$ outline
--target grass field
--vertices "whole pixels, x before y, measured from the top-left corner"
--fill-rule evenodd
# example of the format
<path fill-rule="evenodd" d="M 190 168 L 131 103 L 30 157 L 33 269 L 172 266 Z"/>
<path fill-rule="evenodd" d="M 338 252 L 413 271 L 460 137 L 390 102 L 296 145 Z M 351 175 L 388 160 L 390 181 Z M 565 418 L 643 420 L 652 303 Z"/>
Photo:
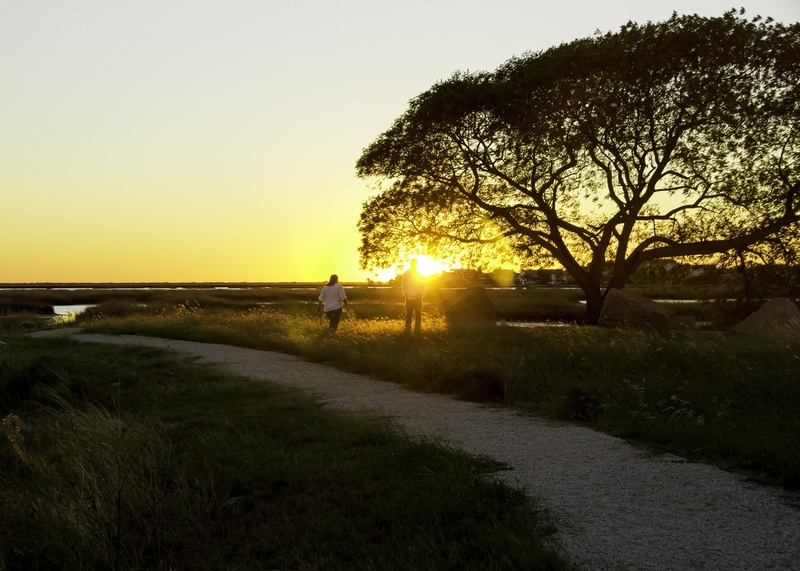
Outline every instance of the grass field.
<path fill-rule="evenodd" d="M 152 349 L 84 344 L 65 339 L 38 339 L 7 333 L 0 337 L 0 411 L 3 421 L 0 443 L 0 569 L 567 569 L 546 539 L 553 533 L 553 523 L 523 491 L 500 482 L 494 475 L 504 467 L 489 459 L 471 457 L 440 443 L 402 438 L 385 422 L 332 413 L 308 397 L 264 383 L 257 383 L 194 364 L 188 357 Z"/>
<path fill-rule="evenodd" d="M 327 364 L 397 382 L 415 390 L 450 393 L 464 399 L 501 403 L 528 412 L 587 424 L 601 430 L 734 470 L 742 470 L 758 481 L 800 489 L 800 335 L 740 335 L 712 330 L 659 333 L 650 331 L 612 330 L 586 326 L 540 327 L 495 326 L 450 330 L 435 308 L 446 292 L 432 291 L 424 312 L 424 336 L 413 340 L 402 334 L 402 298 L 396 289 L 347 288 L 352 310 L 345 313 L 338 335 L 328 336 L 325 321 L 314 313 L 317 289 L 277 288 L 258 290 L 139 292 L 119 292 L 104 299 L 75 301 L 98 304 L 77 319 L 77 325 L 96 331 L 145 334 L 284 351 Z M 581 311 L 580 297 L 574 289 L 489 290 L 504 318 L 574 323 Z M 42 327 L 46 320 L 16 316 L 15 329 Z M 655 296 L 702 299 L 696 292 L 660 292 Z M 694 310 L 701 314 L 711 305 L 698 301 Z M 29 301 L 48 303 L 40 298 Z"/>

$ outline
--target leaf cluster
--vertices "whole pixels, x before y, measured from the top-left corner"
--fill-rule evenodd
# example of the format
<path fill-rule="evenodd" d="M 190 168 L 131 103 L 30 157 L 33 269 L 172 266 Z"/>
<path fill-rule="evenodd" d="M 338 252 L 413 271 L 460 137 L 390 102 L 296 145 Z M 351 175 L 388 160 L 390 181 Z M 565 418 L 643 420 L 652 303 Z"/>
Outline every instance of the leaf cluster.
<path fill-rule="evenodd" d="M 493 72 L 457 73 L 411 100 L 408 110 L 364 151 L 356 165 L 358 176 L 379 181 L 379 193 L 365 202 L 360 219 L 362 268 L 384 267 L 411 246 L 448 247 L 478 254 L 498 240 L 507 243 L 506 255 L 522 261 L 544 255 L 561 262 L 586 292 L 599 290 L 603 265 L 613 264 L 607 287 L 620 287 L 642 262 L 658 258 L 709 255 L 748 247 L 797 228 L 800 217 L 800 91 L 800 27 L 731 11 L 718 18 L 674 15 L 662 23 L 626 24 L 619 31 L 582 39 L 511 59 Z"/>

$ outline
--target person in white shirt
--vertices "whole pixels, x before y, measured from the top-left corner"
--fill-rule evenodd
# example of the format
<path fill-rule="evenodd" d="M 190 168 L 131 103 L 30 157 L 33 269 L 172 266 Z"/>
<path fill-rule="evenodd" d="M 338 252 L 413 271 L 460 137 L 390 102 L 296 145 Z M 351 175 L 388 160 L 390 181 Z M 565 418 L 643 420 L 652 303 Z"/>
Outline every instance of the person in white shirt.
<path fill-rule="evenodd" d="M 324 311 L 329 320 L 329 330 L 331 334 L 336 333 L 340 319 L 344 310 L 348 307 L 346 295 L 343 287 L 338 281 L 338 275 L 332 274 L 327 284 L 323 287 L 319 297 L 317 312 Z"/>
<path fill-rule="evenodd" d="M 406 311 L 405 332 L 410 335 L 412 317 L 414 317 L 415 325 L 415 335 L 421 334 L 421 314 L 424 294 L 427 292 L 427 281 L 417 272 L 417 259 L 415 258 L 410 260 L 410 268 L 404 273 L 401 286 L 403 294 L 405 298 Z"/>

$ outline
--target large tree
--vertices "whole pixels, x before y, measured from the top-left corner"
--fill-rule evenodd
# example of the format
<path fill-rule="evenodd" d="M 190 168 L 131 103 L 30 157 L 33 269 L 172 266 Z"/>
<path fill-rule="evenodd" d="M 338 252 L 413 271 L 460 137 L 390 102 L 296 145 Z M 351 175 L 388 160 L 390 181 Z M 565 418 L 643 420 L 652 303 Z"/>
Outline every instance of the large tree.
<path fill-rule="evenodd" d="M 743 251 L 764 241 L 797 236 L 800 198 L 800 27 L 731 12 L 716 18 L 673 15 L 667 22 L 624 25 L 619 31 L 582 39 L 510 60 L 493 72 L 457 73 L 412 100 L 407 111 L 365 150 L 357 163 L 358 175 L 376 181 L 379 193 L 364 203 L 360 220 L 362 269 L 386 267 L 397 261 L 398 253 L 424 248 L 442 255 L 455 252 L 479 253 L 486 245 L 501 242 L 520 260 L 551 258 L 563 265 L 587 296 L 587 320 L 597 321 L 607 290 L 623 287 L 638 266 L 648 260 Z"/>

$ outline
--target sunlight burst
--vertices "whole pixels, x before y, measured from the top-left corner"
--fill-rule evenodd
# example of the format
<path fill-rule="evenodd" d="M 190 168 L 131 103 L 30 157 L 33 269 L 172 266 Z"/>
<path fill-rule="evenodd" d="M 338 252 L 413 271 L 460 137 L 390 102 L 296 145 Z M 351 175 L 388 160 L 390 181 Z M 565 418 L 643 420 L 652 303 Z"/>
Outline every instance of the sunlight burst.
<path fill-rule="evenodd" d="M 421 276 L 428 278 L 433 275 L 438 274 L 447 269 L 444 265 L 441 260 L 437 260 L 430 256 L 426 255 L 416 255 L 417 263 L 417 270 Z"/>
<path fill-rule="evenodd" d="M 387 282 L 402 275 L 410 266 L 410 261 L 413 257 L 417 259 L 417 270 L 421 276 L 426 278 L 449 271 L 462 268 L 461 263 L 442 260 L 425 254 L 416 254 L 408 257 L 408 261 L 401 267 L 399 265 L 394 267 L 376 271 L 375 275 L 378 281 Z"/>

